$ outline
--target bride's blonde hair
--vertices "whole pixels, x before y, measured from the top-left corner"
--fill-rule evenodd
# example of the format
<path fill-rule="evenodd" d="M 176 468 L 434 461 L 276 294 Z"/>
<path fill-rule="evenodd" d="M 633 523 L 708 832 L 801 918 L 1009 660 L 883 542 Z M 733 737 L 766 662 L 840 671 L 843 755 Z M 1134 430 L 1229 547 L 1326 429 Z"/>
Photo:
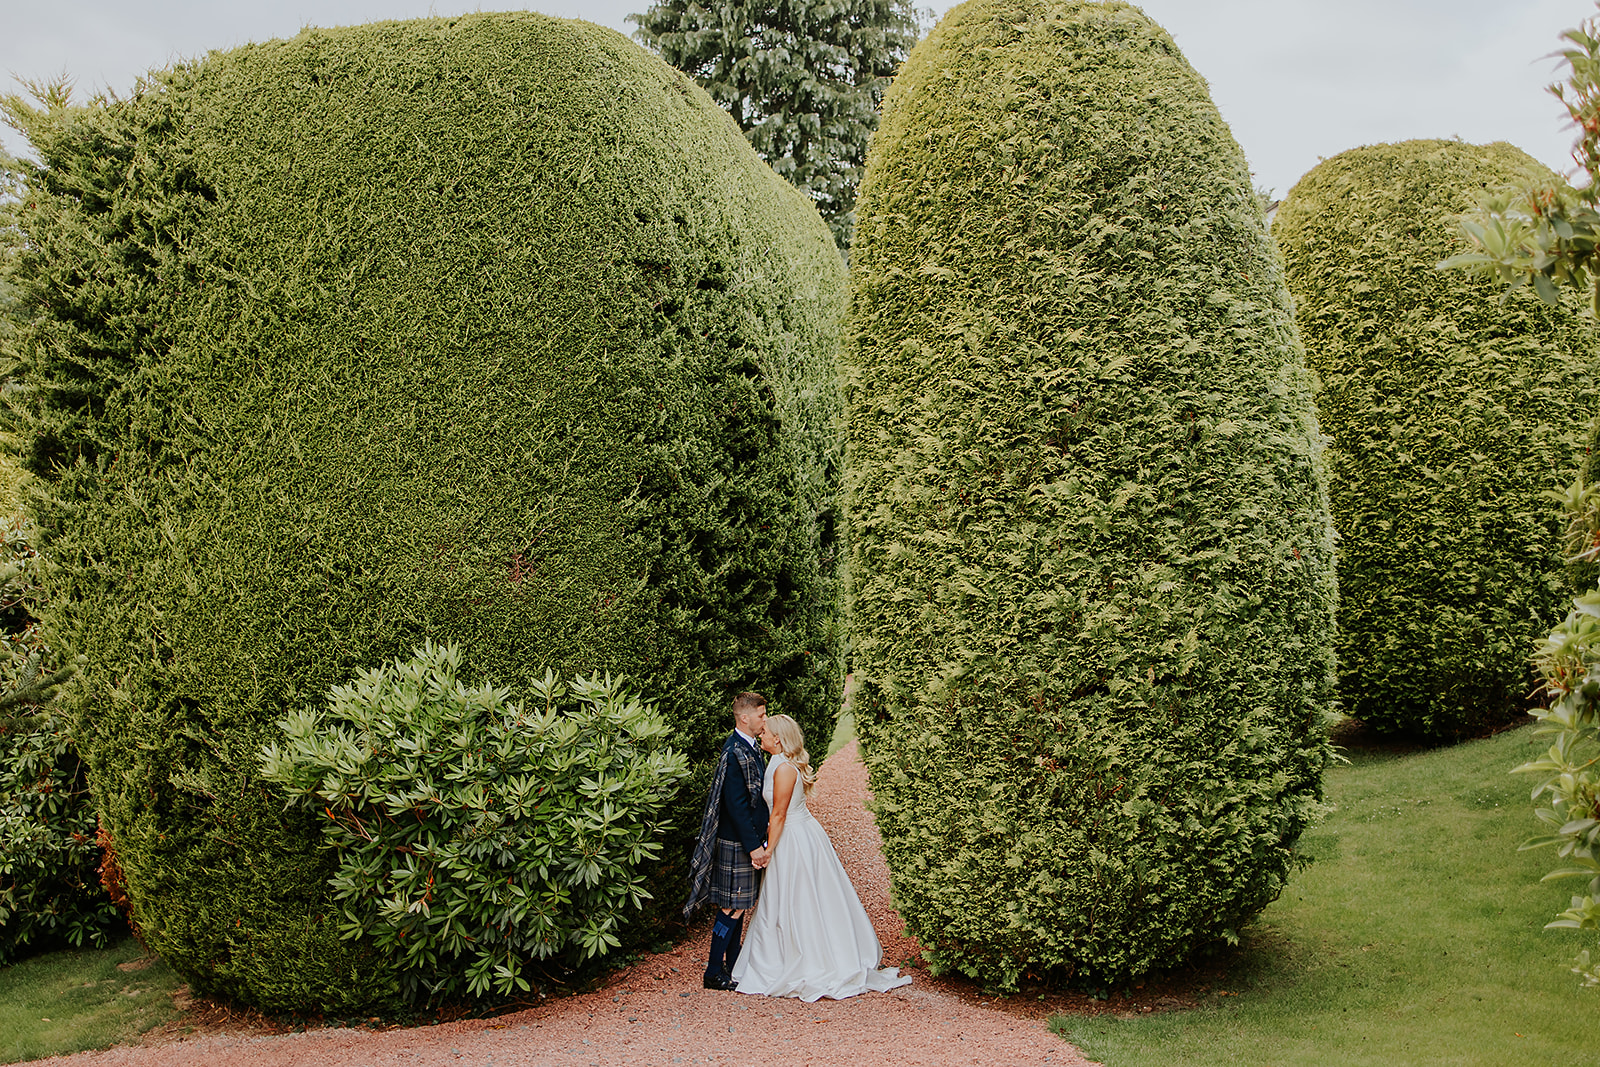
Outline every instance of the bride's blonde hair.
<path fill-rule="evenodd" d="M 811 767 L 809 754 L 805 747 L 803 733 L 796 720 L 784 714 L 774 714 L 767 717 L 766 722 L 780 742 L 783 753 L 797 769 L 805 793 L 808 797 L 816 780 L 816 774 Z"/>

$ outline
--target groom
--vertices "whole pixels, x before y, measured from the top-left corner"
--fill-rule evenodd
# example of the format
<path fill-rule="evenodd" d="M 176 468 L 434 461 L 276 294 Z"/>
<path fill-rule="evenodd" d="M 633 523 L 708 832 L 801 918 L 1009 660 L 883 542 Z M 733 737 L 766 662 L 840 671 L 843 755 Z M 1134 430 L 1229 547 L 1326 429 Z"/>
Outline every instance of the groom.
<path fill-rule="evenodd" d="M 758 740 L 766 721 L 766 699 L 758 693 L 743 692 L 733 702 L 735 729 L 726 741 L 717 764 L 691 866 L 691 892 L 683 913 L 687 919 L 707 898 L 718 908 L 713 927 L 710 955 L 703 981 L 705 989 L 734 990 L 730 975 L 739 955 L 744 912 L 755 904 L 759 885 L 758 870 L 766 865 L 768 854 L 765 842 L 770 814 L 762 792 L 766 760 Z"/>

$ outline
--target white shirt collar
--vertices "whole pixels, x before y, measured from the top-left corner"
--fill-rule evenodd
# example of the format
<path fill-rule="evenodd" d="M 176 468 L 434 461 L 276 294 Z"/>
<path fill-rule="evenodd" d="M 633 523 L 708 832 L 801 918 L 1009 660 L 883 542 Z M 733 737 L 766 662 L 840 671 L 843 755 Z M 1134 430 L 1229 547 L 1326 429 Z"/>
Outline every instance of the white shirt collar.
<path fill-rule="evenodd" d="M 759 747 L 756 739 L 746 734 L 736 726 L 735 733 L 748 743 L 753 746 Z"/>

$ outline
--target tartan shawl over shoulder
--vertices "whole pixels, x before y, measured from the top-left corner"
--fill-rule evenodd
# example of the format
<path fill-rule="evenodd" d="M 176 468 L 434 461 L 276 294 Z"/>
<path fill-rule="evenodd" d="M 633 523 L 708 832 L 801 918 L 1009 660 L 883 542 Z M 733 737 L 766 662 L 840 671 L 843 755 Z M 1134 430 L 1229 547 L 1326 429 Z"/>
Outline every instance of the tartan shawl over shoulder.
<path fill-rule="evenodd" d="M 702 820 L 702 824 L 690 866 L 690 893 L 682 913 L 687 920 L 710 896 L 712 866 L 716 855 L 716 841 L 721 809 L 721 796 L 731 764 L 735 765 L 752 795 L 759 796 L 762 792 L 764 771 L 751 748 L 733 733 L 725 743 L 715 771 Z"/>

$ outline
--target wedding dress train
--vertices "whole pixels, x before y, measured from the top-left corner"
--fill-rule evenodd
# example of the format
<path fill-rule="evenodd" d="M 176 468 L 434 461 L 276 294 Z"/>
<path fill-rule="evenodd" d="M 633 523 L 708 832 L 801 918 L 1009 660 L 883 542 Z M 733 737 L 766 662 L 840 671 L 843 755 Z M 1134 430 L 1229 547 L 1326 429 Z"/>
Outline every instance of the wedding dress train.
<path fill-rule="evenodd" d="M 797 781 L 788 807 L 783 831 L 769 862 L 743 945 L 732 973 L 739 993 L 797 997 L 809 1003 L 820 998 L 842 999 L 868 991 L 884 991 L 909 983 L 912 977 L 899 975 L 896 968 L 880 968 L 881 946 L 868 917 L 824 829 L 806 807 L 803 785 Z M 774 771 L 787 760 L 782 754 L 773 756 L 764 776 L 763 793 L 769 807 L 773 801 Z"/>

